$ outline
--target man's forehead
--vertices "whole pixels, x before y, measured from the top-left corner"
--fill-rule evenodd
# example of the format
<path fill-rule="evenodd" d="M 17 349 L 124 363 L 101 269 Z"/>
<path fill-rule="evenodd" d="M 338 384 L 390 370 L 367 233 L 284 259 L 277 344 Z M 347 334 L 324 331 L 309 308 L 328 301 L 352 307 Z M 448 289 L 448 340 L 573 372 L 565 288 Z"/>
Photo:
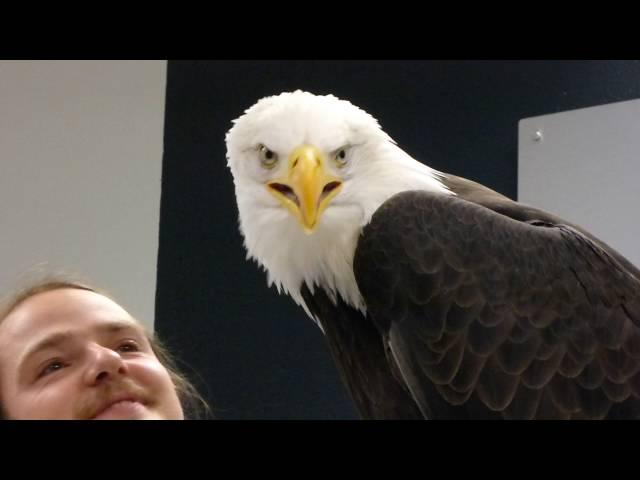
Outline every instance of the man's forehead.
<path fill-rule="evenodd" d="M 121 329 L 127 327 L 138 329 L 143 329 L 123 308 L 105 296 L 90 291 L 75 289 L 58 289 L 39 293 L 27 299 L 17 306 L 0 324 L 0 349 L 16 350 L 11 346 L 18 347 L 17 343 L 22 344 L 36 342 L 41 338 L 59 330 L 65 330 L 90 331 L 96 329 Z"/>
<path fill-rule="evenodd" d="M 61 288 L 36 294 L 20 303 L 9 315 L 10 316 L 16 313 L 33 317 L 50 317 L 59 314 L 67 315 L 78 313 L 82 315 L 89 311 L 104 314 L 104 313 L 113 314 L 124 317 L 130 317 L 128 313 L 119 305 L 107 297 L 96 292 L 85 290 L 69 288 Z"/>

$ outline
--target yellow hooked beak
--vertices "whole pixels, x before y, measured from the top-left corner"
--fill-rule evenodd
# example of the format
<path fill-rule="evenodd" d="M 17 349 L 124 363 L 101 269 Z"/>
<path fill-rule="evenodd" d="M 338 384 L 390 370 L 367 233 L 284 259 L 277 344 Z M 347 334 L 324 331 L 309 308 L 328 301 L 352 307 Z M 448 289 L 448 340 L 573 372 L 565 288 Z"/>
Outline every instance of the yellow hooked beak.
<path fill-rule="evenodd" d="M 294 214 L 307 234 L 312 234 L 319 222 L 320 217 L 332 199 L 340 190 L 343 182 L 340 178 L 329 175 L 326 168 L 324 156 L 315 146 L 303 145 L 296 148 L 288 158 L 288 176 L 276 179 L 267 184 L 269 191 L 277 198 Z"/>

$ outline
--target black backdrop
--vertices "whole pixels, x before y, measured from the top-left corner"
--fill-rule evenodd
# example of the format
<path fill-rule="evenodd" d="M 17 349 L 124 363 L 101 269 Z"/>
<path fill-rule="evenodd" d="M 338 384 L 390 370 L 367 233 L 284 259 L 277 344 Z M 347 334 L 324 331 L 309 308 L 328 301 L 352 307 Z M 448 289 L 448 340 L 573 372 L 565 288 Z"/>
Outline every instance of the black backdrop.
<path fill-rule="evenodd" d="M 512 198 L 517 198 L 517 135 L 519 119 L 640 97 L 640 61 L 319 61 L 168 61 L 168 67 L 155 329 L 185 364 L 220 419 L 350 419 L 358 417 L 341 383 L 319 330 L 291 300 L 266 287 L 266 274 L 247 261 L 238 228 L 232 178 L 226 166 L 224 137 L 232 121 L 259 98 L 298 88 L 320 94 L 333 93 L 369 111 L 405 151 L 435 168 L 476 180 Z"/>

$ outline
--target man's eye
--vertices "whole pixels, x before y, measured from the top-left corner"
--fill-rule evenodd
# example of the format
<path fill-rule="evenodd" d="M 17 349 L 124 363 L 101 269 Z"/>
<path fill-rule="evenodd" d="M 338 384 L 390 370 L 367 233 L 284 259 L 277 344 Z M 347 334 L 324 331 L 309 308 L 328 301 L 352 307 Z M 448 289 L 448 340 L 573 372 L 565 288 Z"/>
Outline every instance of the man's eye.
<path fill-rule="evenodd" d="M 63 362 L 58 360 L 55 360 L 50 362 L 39 372 L 38 378 L 48 375 L 52 373 L 65 367 L 66 366 Z"/>
<path fill-rule="evenodd" d="M 129 340 L 122 343 L 118 346 L 118 351 L 125 352 L 135 352 L 140 351 L 140 349 L 137 343 L 133 341 Z"/>

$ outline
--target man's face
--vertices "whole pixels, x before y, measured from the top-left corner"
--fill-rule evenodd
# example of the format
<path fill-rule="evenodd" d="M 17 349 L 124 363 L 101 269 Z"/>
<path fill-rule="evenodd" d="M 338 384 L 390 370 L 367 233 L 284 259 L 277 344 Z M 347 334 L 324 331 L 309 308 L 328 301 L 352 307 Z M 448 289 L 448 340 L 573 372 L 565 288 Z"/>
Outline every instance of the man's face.
<path fill-rule="evenodd" d="M 128 313 L 112 300 L 93 292 L 78 289 L 64 288 L 36 294 L 17 306 L 0 324 L 0 400 L 8 418 L 20 419 L 183 419 L 183 413 L 175 388 L 167 371 L 154 354 L 142 328 Z"/>

